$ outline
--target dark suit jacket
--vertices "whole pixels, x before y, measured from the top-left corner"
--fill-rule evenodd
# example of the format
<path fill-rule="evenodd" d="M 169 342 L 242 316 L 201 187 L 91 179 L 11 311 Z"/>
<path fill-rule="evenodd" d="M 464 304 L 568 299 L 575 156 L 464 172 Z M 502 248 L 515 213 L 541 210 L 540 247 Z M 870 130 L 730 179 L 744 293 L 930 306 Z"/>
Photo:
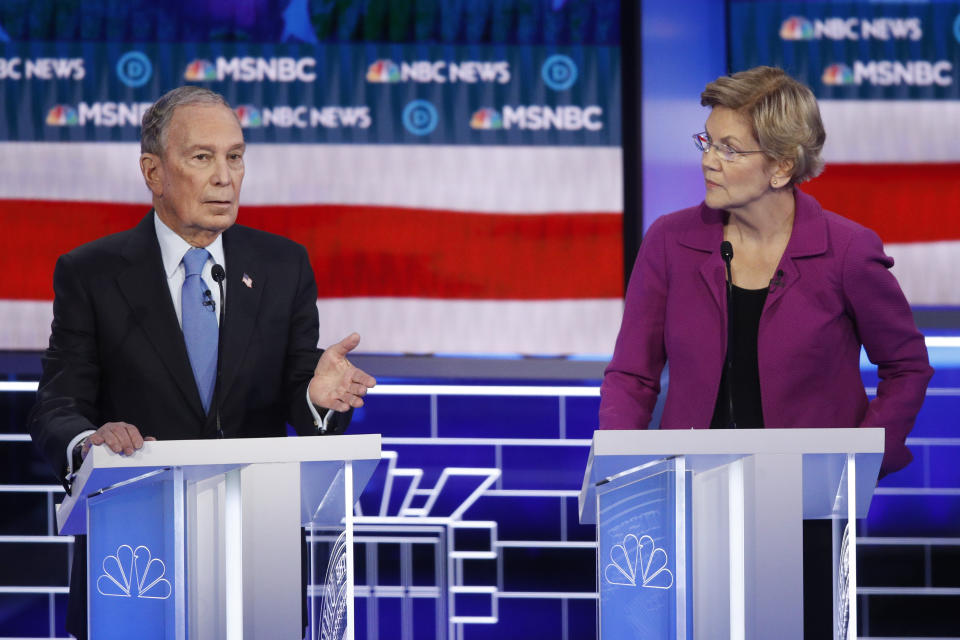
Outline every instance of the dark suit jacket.
<path fill-rule="evenodd" d="M 211 438 L 216 436 L 215 410 L 205 416 L 171 298 L 151 212 L 134 228 L 79 247 L 58 259 L 54 276 L 55 302 L 50 344 L 44 356 L 37 402 L 29 417 L 30 434 L 59 477 L 64 477 L 66 446 L 76 434 L 114 420 L 136 425 L 143 435 L 163 440 Z M 227 290 L 222 336 L 219 400 L 224 437 L 284 436 L 288 421 L 301 436 L 318 433 L 306 402 L 306 389 L 321 352 L 317 348 L 318 333 L 317 290 L 305 248 L 279 236 L 235 225 L 223 233 Z M 75 562 L 68 627 L 77 632 L 86 624 L 75 618 L 85 613 L 84 571 Z M 331 434 L 345 431 L 350 414 L 336 414 L 331 424 Z M 253 286 L 245 286 L 243 276 L 248 275 Z"/>

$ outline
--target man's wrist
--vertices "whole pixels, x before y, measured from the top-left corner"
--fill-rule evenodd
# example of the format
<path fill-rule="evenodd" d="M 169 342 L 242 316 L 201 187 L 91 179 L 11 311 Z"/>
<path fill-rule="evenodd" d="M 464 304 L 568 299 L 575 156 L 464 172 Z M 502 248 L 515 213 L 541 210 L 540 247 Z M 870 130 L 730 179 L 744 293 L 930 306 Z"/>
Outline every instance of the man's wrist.
<path fill-rule="evenodd" d="M 326 433 L 329 427 L 329 423 L 332 418 L 333 411 L 327 408 L 325 415 L 321 417 L 317 408 L 324 409 L 316 405 L 312 402 L 308 387 L 306 398 L 308 409 L 313 419 L 313 423 L 317 430 L 318 435 Z"/>
<path fill-rule="evenodd" d="M 88 438 L 96 432 L 93 430 L 87 430 L 76 435 L 69 443 L 66 451 L 67 465 L 67 477 L 71 476 L 79 467 L 82 462 L 82 448 Z"/>
<path fill-rule="evenodd" d="M 78 442 L 74 447 L 72 453 L 72 468 L 77 471 L 82 464 L 84 457 L 84 448 L 89 439 L 89 435 Z"/>

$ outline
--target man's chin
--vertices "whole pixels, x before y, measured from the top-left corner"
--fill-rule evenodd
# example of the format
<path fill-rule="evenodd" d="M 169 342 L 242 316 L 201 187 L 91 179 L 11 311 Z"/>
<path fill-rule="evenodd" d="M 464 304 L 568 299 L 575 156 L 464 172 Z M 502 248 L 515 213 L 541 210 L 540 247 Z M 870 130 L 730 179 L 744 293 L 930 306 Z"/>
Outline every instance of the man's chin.
<path fill-rule="evenodd" d="M 236 222 L 238 212 L 236 207 L 231 205 L 222 207 L 209 207 L 204 222 L 207 230 L 223 232 Z"/>
<path fill-rule="evenodd" d="M 215 215 L 222 215 L 227 214 L 235 216 L 238 208 L 236 203 L 229 201 L 208 201 L 203 203 L 203 206 L 206 211 Z"/>

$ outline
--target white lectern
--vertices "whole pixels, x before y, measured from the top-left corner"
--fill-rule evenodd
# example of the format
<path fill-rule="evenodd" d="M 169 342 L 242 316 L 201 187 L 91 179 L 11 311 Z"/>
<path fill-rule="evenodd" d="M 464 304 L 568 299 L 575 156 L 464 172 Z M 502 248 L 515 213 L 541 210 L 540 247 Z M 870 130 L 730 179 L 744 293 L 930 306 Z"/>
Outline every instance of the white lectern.
<path fill-rule="evenodd" d="M 94 447 L 79 471 L 72 493 L 58 508 L 57 519 L 61 534 L 87 534 L 89 632 L 92 639 L 128 638 L 168 640 L 264 638 L 291 639 L 303 637 L 301 610 L 301 524 L 333 544 L 312 544 L 308 570 L 323 583 L 317 598 L 311 600 L 309 638 L 353 639 L 352 508 L 380 459 L 380 435 L 340 436 L 146 442 L 132 457 L 115 454 L 105 447 Z"/>
<path fill-rule="evenodd" d="M 884 451 L 883 429 L 788 429 L 607 431 L 595 432 L 579 502 L 581 522 L 597 524 L 599 613 L 598 637 L 604 640 L 629 637 L 685 640 L 720 638 L 763 640 L 771 638 L 802 640 L 803 634 L 802 519 L 832 519 L 834 523 L 834 639 L 856 638 L 856 587 L 855 518 L 866 517 Z"/>

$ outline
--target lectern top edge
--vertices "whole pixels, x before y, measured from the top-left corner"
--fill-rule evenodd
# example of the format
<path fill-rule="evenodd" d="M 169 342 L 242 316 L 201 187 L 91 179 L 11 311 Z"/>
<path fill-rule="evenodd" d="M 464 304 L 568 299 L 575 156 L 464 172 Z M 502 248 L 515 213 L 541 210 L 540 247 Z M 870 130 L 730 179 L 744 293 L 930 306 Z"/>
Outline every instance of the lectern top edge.
<path fill-rule="evenodd" d="M 795 454 L 834 454 L 843 453 L 868 454 L 883 453 L 885 441 L 883 428 L 770 428 L 766 429 L 721 430 L 695 429 L 635 430 L 599 430 L 594 433 L 591 449 L 592 456 L 653 455 L 742 455 L 790 453 Z"/>
<path fill-rule="evenodd" d="M 279 462 L 306 462 L 344 460 L 380 460 L 381 438 L 380 434 L 361 434 L 315 437 L 283 437 L 235 439 L 160 441 L 145 441 L 143 448 L 130 456 L 116 454 L 106 447 L 93 447 L 83 466 L 91 466 L 97 469 L 177 466 L 182 467 L 220 465 L 236 465 Z"/>
<path fill-rule="evenodd" d="M 162 468 L 182 468 L 195 479 L 249 465 L 279 463 L 302 463 L 308 468 L 329 463 L 352 461 L 358 478 L 364 482 L 381 459 L 381 436 L 377 434 L 359 434 L 316 437 L 287 437 L 232 439 L 149 441 L 131 456 L 116 454 L 106 447 L 93 447 L 74 479 L 72 494 L 67 496 L 57 509 L 58 530 L 63 534 L 83 533 L 86 528 L 86 496 L 93 492 Z"/>
<path fill-rule="evenodd" d="M 826 493 L 835 496 L 841 478 L 840 474 L 849 453 L 856 457 L 858 517 L 865 517 L 884 452 L 884 430 L 880 428 L 858 428 L 772 429 L 717 430 L 700 429 L 678 430 L 607 430 L 595 431 L 578 501 L 581 523 L 594 523 L 596 518 L 595 503 L 597 483 L 618 473 L 661 458 L 684 456 L 688 470 L 700 473 L 742 458 L 754 456 L 785 455 L 802 457 L 805 467 L 809 462 L 811 473 L 806 482 L 830 486 Z M 805 509 L 806 517 L 821 517 L 822 507 Z"/>

